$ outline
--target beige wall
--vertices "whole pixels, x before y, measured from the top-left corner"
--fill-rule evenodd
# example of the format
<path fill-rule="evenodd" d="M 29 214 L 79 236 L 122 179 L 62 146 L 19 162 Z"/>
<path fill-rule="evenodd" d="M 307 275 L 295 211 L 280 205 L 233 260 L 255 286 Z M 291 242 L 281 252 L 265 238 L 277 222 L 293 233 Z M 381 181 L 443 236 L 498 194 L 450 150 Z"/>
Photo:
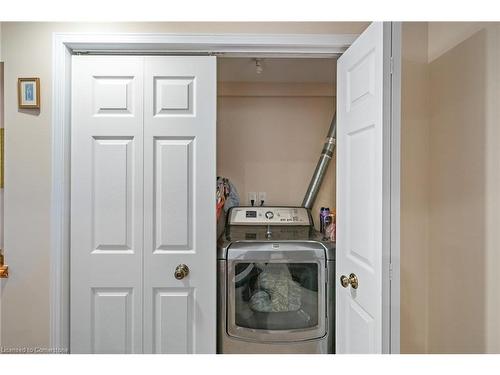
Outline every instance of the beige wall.
<path fill-rule="evenodd" d="M 402 222 L 401 349 L 406 352 L 464 352 L 477 351 L 500 352 L 500 298 L 497 287 L 500 283 L 497 267 L 500 262 L 500 198 L 500 171 L 498 167 L 500 130 L 498 124 L 500 73 L 500 31 L 498 25 L 431 23 L 427 38 L 428 74 L 422 60 L 424 45 L 422 25 L 405 25 L 403 39 L 415 43 L 410 46 L 404 45 L 403 78 Z M 146 32 L 285 32 L 296 33 L 361 32 L 367 24 L 309 23 L 277 24 L 183 24 L 167 23 L 145 24 L 106 24 L 2 23 L 0 41 L 5 68 L 6 179 L 5 238 L 6 257 L 11 267 L 11 277 L 3 284 L 2 309 L 2 344 L 8 346 L 49 346 L 49 277 L 51 162 L 51 40 L 53 31 Z M 42 84 L 42 109 L 39 114 L 18 112 L 16 100 L 16 79 L 24 75 L 40 76 Z M 234 123 L 224 108 L 229 101 L 241 108 L 240 119 L 248 123 L 249 109 L 260 99 L 224 98 L 219 103 L 223 116 L 220 127 Z M 304 173 L 318 155 L 324 130 L 317 125 L 318 140 L 308 139 L 310 155 L 302 158 Z M 319 124 L 329 123 L 329 114 L 322 110 L 316 114 Z M 310 108 L 326 108 L 327 104 L 318 99 Z M 426 98 L 430 109 L 428 130 L 425 121 Z M 276 106 L 282 105 L 290 98 L 275 98 Z M 429 200 L 428 222 L 425 218 L 426 194 Z M 233 167 L 218 165 L 224 173 Z M 425 244 L 426 232 L 429 239 L 427 251 Z M 271 115 L 274 108 L 265 108 Z M 302 115 L 310 109 L 307 104 Z M 294 196 L 300 196 L 298 188 Z"/>
<path fill-rule="evenodd" d="M 147 23 L 70 24 L 66 23 L 2 23 L 1 28 L 2 55 L 5 62 L 5 109 L 6 139 L 5 240 L 6 256 L 12 271 L 9 280 L 5 283 L 2 298 L 2 344 L 6 346 L 49 346 L 49 278 L 51 163 L 51 128 L 52 32 L 59 32 L 189 32 L 197 33 L 212 32 L 275 33 L 360 33 L 368 23 Z M 36 76 L 41 78 L 41 113 L 21 112 L 17 110 L 16 95 L 17 78 L 23 76 Z"/>
<path fill-rule="evenodd" d="M 484 281 L 486 259 L 485 236 L 485 187 L 486 183 L 485 158 L 486 143 L 485 104 L 485 31 L 477 33 L 439 57 L 430 64 L 432 101 L 431 106 L 431 158 L 433 162 L 430 166 L 431 186 L 430 243 L 430 285 L 440 286 L 430 289 L 430 333 L 429 344 L 431 352 L 483 352 L 485 348 L 485 310 L 486 306 Z M 474 274 L 479 278 L 476 282 L 470 282 Z"/>
<path fill-rule="evenodd" d="M 428 22 L 428 61 L 431 62 L 436 59 L 444 53 L 452 49 L 462 42 L 467 39 L 478 31 L 492 24 L 477 22 Z"/>
<path fill-rule="evenodd" d="M 499 118 L 500 44 L 498 24 L 431 23 L 429 38 L 431 114 L 430 169 L 431 193 L 429 266 L 430 270 L 429 307 L 429 351 L 442 353 L 459 352 L 500 352 L 500 295 L 498 291 L 500 280 L 498 269 L 500 262 L 500 195 L 499 147 L 500 131 Z M 447 30 L 444 36 L 439 36 L 438 30 Z"/>
<path fill-rule="evenodd" d="M 500 132 L 498 99 L 500 95 L 500 25 L 493 23 L 430 23 L 426 24 L 403 24 L 402 104 L 401 293 L 401 352 L 462 353 L 500 352 L 500 278 L 498 268 L 500 261 L 500 171 L 498 167 L 500 158 Z M 424 59 L 427 48 L 427 65 Z"/>
<path fill-rule="evenodd" d="M 401 352 L 460 353 L 500 352 L 500 294 L 497 287 L 500 283 L 498 268 L 500 261 L 500 192 L 499 146 L 500 132 L 498 99 L 500 95 L 500 25 L 493 23 L 444 23 L 403 24 L 402 104 L 401 293 Z M 427 65 L 424 59 L 427 47 Z"/>
<path fill-rule="evenodd" d="M 217 166 L 218 174 L 228 177 L 236 184 L 243 204 L 248 204 L 247 193 L 263 191 L 267 193 L 267 205 L 300 205 L 319 157 L 335 108 L 333 89 L 324 90 L 322 84 L 255 84 L 230 84 L 231 89 L 221 90 L 218 99 L 217 152 Z M 335 159 L 328 170 L 313 209 L 315 215 L 321 206 L 335 208 Z"/>
<path fill-rule="evenodd" d="M 4 215 L 3 208 L 3 189 L 1 189 L 0 196 L 0 248 L 3 248 L 3 219 Z M 1 77 L 0 78 L 0 127 L 3 127 L 3 111 L 4 113 L 3 106 L 3 67 L 2 69 L 2 73 L 0 73 Z M 1 319 L 2 313 L 1 315 L 2 307 L 2 292 L 4 281 L 0 279 L 0 347 L 2 344 L 2 328 L 1 324 L 2 318 Z M 1 22 L 0 24 L 0 61 L 3 61 L 2 56 L 1 27 Z"/>
<path fill-rule="evenodd" d="M 402 94 L 401 165 L 401 353 L 427 353 L 428 327 L 428 288 L 429 200 L 429 73 L 427 61 L 427 23 L 404 23 L 402 30 Z"/>

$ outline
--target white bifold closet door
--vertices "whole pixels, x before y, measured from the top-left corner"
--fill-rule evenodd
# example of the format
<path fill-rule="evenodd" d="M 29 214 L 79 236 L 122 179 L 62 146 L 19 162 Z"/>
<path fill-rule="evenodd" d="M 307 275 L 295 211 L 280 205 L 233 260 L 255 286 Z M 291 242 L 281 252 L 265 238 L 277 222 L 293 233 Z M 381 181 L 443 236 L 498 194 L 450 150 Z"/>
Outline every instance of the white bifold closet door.
<path fill-rule="evenodd" d="M 216 334 L 215 173 L 216 66 L 214 57 L 74 56 L 72 70 L 72 109 L 70 301 L 71 310 L 70 349 L 72 353 L 215 353 Z M 174 270 L 180 263 L 189 266 L 189 274 L 182 280 L 175 279 Z"/>

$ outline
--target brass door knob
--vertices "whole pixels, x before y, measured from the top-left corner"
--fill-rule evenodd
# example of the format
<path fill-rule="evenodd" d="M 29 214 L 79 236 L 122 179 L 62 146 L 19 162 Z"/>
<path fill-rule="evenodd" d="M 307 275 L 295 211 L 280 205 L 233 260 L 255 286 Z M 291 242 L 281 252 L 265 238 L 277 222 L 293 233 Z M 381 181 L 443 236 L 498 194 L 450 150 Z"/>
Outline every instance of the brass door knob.
<path fill-rule="evenodd" d="M 188 266 L 184 264 L 181 264 L 177 266 L 174 272 L 174 276 L 177 280 L 181 280 L 189 274 L 189 270 Z"/>
<path fill-rule="evenodd" d="M 8 278 L 9 274 L 9 270 L 7 265 L 1 265 L 0 268 L 0 279 L 3 278 Z"/>
<path fill-rule="evenodd" d="M 349 286 L 349 278 L 347 276 L 343 275 L 340 278 L 340 282 L 343 287 L 346 288 Z"/>
<path fill-rule="evenodd" d="M 357 277 L 354 273 L 351 273 L 349 276 L 349 282 L 351 286 L 353 289 L 357 289 L 359 285 L 359 281 Z"/>
<path fill-rule="evenodd" d="M 4 257 L 2 253 L 2 249 L 0 249 L 0 278 L 8 278 L 9 274 L 8 271 L 8 266 L 4 264 Z"/>
<path fill-rule="evenodd" d="M 344 275 L 343 274 L 340 278 L 340 282 L 343 287 L 346 288 L 347 288 L 350 284 L 353 289 L 357 289 L 359 285 L 359 281 L 357 277 L 354 273 L 351 273 L 348 277 Z"/>

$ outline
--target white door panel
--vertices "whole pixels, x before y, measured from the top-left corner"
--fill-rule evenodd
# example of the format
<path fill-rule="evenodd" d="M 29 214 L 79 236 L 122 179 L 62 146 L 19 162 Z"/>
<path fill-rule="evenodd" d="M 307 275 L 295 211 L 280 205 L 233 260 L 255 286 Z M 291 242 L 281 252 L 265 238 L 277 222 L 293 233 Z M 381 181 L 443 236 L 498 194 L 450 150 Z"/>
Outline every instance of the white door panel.
<path fill-rule="evenodd" d="M 193 353 L 195 349 L 193 339 L 194 331 L 195 327 L 192 323 L 194 318 L 193 314 L 194 310 L 193 303 L 194 303 L 193 288 L 155 288 L 153 292 L 153 313 L 154 317 L 153 326 L 155 330 L 154 334 L 153 353 L 163 353 L 178 354 Z"/>
<path fill-rule="evenodd" d="M 154 250 L 191 250 L 193 243 L 193 159 L 194 137 L 176 139 L 171 137 L 157 137 L 153 140 L 154 156 L 154 213 L 155 227 Z"/>
<path fill-rule="evenodd" d="M 143 241 L 143 118 L 142 102 L 143 80 L 143 57 L 89 57 L 73 56 L 71 199 L 71 319 L 70 344 L 72 353 L 142 353 L 142 263 Z"/>
<path fill-rule="evenodd" d="M 132 320 L 134 315 L 132 311 L 134 302 L 133 292 L 132 288 L 108 288 L 92 288 L 92 295 L 91 308 L 92 314 L 91 318 L 93 322 L 91 326 L 92 346 L 92 352 L 97 353 L 129 353 L 133 352 L 133 341 L 134 335 L 140 334 L 140 331 L 132 334 L 133 330 L 133 322 Z"/>
<path fill-rule="evenodd" d="M 214 353 L 216 342 L 216 264 L 215 249 L 216 239 L 215 216 L 215 176 L 216 62 L 215 57 L 151 57 L 146 60 L 145 71 L 145 137 L 144 170 L 145 206 L 145 273 L 144 277 L 145 323 L 145 353 Z M 174 279 L 174 269 L 182 263 L 189 267 L 189 275 L 183 280 Z"/>
<path fill-rule="evenodd" d="M 337 135 L 337 253 L 336 257 L 337 267 L 337 320 L 337 353 L 382 353 L 382 278 L 384 202 L 388 197 L 383 195 L 385 177 L 390 171 L 384 167 L 384 155 L 391 151 L 383 141 L 387 131 L 384 125 L 384 52 L 384 29 L 382 23 L 372 23 L 338 60 L 337 71 L 337 116 L 338 120 Z M 348 276 L 352 273 L 356 274 L 359 281 L 358 289 L 342 287 L 340 283 L 341 274 Z"/>

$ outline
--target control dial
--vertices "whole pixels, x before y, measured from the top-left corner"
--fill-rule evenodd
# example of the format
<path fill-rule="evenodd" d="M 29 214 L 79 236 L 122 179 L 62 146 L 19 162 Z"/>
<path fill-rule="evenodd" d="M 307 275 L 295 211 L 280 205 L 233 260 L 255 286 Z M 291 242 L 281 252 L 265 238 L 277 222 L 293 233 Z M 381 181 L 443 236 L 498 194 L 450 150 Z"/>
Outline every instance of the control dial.
<path fill-rule="evenodd" d="M 274 213 L 272 211 L 268 211 L 265 213 L 265 217 L 268 219 L 272 219 L 274 217 Z"/>

